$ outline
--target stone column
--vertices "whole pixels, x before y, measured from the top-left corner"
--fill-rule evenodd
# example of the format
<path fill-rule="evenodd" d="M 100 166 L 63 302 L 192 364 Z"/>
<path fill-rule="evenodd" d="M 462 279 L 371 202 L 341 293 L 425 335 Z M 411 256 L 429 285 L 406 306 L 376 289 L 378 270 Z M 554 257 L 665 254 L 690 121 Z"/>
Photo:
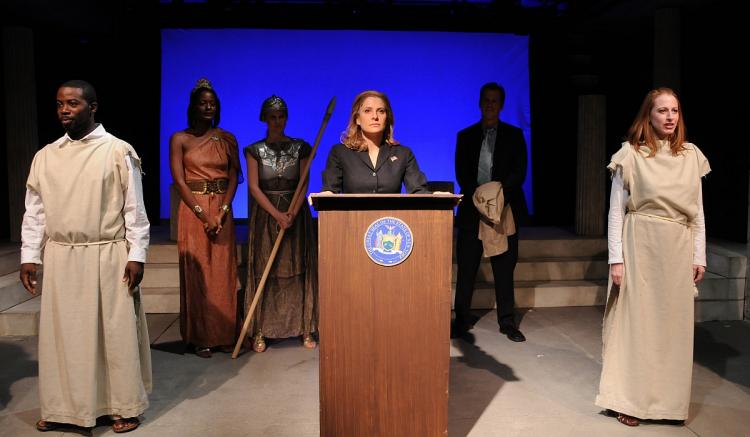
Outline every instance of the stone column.
<path fill-rule="evenodd" d="M 605 203 L 606 171 L 605 167 L 606 117 L 606 99 L 604 95 L 580 95 L 578 101 L 578 132 L 577 165 L 576 216 L 575 222 L 577 235 L 594 236 L 602 236 L 605 232 Z"/>
<path fill-rule="evenodd" d="M 750 166 L 748 169 L 748 200 L 747 223 L 746 254 L 746 262 L 745 285 L 745 297 L 744 316 L 745 320 L 750 320 Z"/>
<path fill-rule="evenodd" d="M 20 232 L 22 219 L 25 208 L 25 186 L 31 162 L 38 147 L 38 135 L 33 34 L 29 28 L 8 27 L 2 29 L 2 45 L 4 101 L 7 151 L 6 160 L 10 241 L 20 242 Z"/>
<path fill-rule="evenodd" d="M 655 10 L 654 21 L 654 57 L 653 61 L 654 69 L 653 79 L 655 87 L 666 86 L 679 91 L 681 84 L 681 58 L 680 54 L 681 48 L 681 13 L 680 9 L 674 8 L 664 8 Z"/>

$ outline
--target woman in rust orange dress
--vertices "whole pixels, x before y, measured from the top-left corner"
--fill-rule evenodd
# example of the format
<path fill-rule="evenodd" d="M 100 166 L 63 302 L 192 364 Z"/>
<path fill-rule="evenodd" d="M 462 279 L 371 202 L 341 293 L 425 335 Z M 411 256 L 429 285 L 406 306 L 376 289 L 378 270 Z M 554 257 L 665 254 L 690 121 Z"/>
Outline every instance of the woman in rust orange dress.
<path fill-rule="evenodd" d="M 237 336 L 237 292 L 238 288 L 235 234 L 231 206 L 241 174 L 237 144 L 234 135 L 218 127 L 220 116 L 220 102 L 208 79 L 200 79 L 191 93 L 188 109 L 188 128 L 175 133 L 170 140 L 170 161 L 173 180 L 181 198 L 178 215 L 178 240 L 180 283 L 180 327 L 183 340 L 195 349 L 197 355 L 206 358 L 211 356 L 212 348 L 229 351 Z"/>

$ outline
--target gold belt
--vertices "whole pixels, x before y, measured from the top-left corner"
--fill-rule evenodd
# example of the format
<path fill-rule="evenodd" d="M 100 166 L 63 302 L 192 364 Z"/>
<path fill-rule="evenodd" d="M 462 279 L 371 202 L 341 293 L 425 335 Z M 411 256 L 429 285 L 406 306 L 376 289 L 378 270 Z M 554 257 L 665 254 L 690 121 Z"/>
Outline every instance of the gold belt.
<path fill-rule="evenodd" d="M 211 180 L 200 180 L 186 181 L 187 186 L 189 187 L 193 194 L 212 194 L 217 193 L 222 194 L 226 192 L 228 185 L 228 179 L 215 179 Z"/>

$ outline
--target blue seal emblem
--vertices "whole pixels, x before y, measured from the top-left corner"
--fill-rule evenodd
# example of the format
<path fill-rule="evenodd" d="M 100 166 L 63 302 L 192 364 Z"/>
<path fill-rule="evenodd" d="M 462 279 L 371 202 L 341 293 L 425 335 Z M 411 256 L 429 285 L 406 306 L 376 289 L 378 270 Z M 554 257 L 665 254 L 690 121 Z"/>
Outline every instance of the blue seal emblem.
<path fill-rule="evenodd" d="M 398 218 L 392 217 L 382 217 L 370 224 L 365 233 L 364 240 L 364 247 L 367 254 L 371 260 L 377 264 L 384 266 L 394 266 L 400 264 L 410 255 L 413 245 L 413 239 L 411 230 L 407 224 Z"/>

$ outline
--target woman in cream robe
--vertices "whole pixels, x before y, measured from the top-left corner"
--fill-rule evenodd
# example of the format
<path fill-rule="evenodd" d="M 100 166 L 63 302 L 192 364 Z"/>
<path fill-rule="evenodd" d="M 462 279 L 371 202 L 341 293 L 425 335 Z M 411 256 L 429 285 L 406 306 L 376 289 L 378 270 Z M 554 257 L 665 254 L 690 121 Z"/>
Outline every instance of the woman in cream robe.
<path fill-rule="evenodd" d="M 707 159 L 695 145 L 685 142 L 685 129 L 676 95 L 671 89 L 661 88 L 649 92 L 629 132 L 628 139 L 613 157 L 608 167 L 614 173 L 609 218 L 609 249 L 610 277 L 603 329 L 603 366 L 596 404 L 606 409 L 625 425 L 636 426 L 640 419 L 666 419 L 683 421 L 687 418 L 690 400 L 693 348 L 694 294 L 705 270 L 705 228 L 702 205 L 701 178 L 711 171 Z"/>

